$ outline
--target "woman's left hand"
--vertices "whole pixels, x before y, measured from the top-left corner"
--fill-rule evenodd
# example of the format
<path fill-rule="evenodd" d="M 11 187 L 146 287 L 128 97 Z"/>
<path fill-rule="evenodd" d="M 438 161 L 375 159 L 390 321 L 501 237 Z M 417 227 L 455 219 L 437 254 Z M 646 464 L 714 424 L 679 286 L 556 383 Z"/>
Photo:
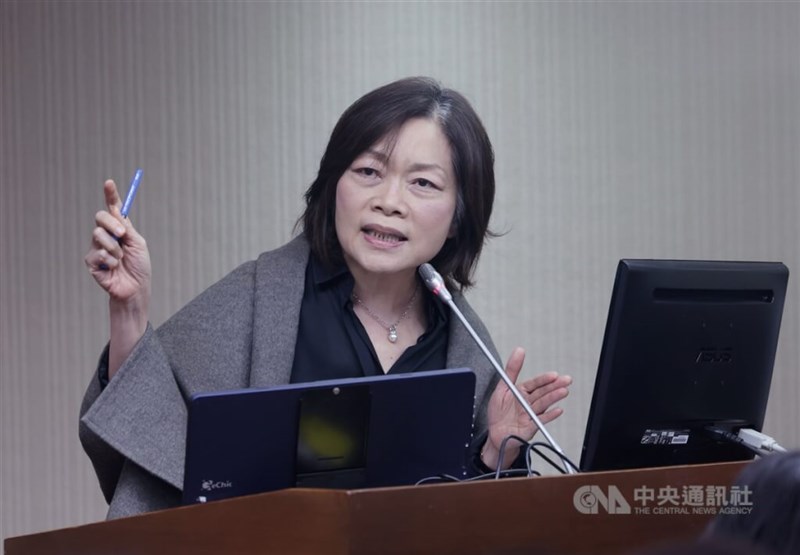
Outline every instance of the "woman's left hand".
<path fill-rule="evenodd" d="M 489 468 L 496 468 L 500 455 L 500 447 L 504 438 L 513 434 L 529 441 L 539 429 L 503 381 L 499 381 L 488 403 L 487 416 L 489 433 L 481 453 L 482 462 Z M 554 420 L 563 413 L 562 408 L 552 406 L 567 397 L 572 380 L 570 376 L 560 375 L 555 372 L 547 372 L 517 385 L 517 380 L 524 362 L 525 350 L 518 346 L 512 353 L 506 364 L 505 371 L 515 385 L 544 425 Z M 501 467 L 508 468 L 517 456 L 521 446 L 518 441 L 508 440 Z"/>

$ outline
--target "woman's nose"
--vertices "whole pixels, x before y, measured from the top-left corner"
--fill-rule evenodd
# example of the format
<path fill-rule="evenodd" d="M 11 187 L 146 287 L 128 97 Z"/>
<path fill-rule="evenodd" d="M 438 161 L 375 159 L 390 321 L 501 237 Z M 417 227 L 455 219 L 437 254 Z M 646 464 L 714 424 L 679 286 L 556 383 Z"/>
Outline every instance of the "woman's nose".
<path fill-rule="evenodd" d="M 375 210 L 379 210 L 388 215 L 396 214 L 404 216 L 408 208 L 404 196 L 405 192 L 400 179 L 390 178 L 383 181 L 380 186 L 376 188 L 371 207 Z"/>

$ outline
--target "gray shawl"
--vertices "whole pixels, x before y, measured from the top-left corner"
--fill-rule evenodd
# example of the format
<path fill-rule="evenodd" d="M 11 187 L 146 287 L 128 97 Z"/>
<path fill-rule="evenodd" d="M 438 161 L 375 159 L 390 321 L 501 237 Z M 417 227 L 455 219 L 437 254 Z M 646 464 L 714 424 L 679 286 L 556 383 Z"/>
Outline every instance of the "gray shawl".
<path fill-rule="evenodd" d="M 108 519 L 180 505 L 183 481 L 188 398 L 195 393 L 253 387 L 268 387 L 290 383 L 309 250 L 308 243 L 301 236 L 280 248 L 260 255 L 257 260 L 245 263 L 202 293 L 155 331 L 150 325 L 128 358 L 105 388 L 101 389 L 97 375 L 93 374 L 82 404 L 79 431 L 81 441 L 95 468 L 102 490 L 109 504 Z M 496 381 L 495 373 L 466 330 L 455 318 L 451 318 L 448 336 L 447 368 L 468 367 L 477 373 L 476 399 L 480 400 L 475 435 L 485 431 L 485 405 Z M 456 303 L 497 358 L 496 351 L 484 326 L 461 295 L 453 294 Z"/>

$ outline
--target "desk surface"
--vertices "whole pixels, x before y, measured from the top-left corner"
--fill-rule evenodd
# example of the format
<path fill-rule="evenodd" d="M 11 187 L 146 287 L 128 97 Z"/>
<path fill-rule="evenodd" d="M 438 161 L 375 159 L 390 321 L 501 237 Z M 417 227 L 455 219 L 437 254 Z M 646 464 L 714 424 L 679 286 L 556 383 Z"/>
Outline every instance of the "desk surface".
<path fill-rule="evenodd" d="M 307 489 L 293 489 L 139 515 L 134 517 L 6 539 L 6 555 L 65 555 L 181 553 L 204 554 L 319 553 L 346 554 L 411 553 L 508 554 L 515 553 L 620 553 L 640 546 L 695 538 L 722 504 L 722 496 L 746 463 L 710 464 L 478 482 L 346 491 Z"/>

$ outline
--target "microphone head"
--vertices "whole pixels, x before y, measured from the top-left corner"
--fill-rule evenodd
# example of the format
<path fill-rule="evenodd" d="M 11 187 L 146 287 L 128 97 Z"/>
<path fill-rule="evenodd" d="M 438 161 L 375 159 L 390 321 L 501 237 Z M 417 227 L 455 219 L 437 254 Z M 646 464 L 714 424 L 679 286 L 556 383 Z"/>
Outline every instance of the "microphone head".
<path fill-rule="evenodd" d="M 427 282 L 436 278 L 438 274 L 431 264 L 425 263 L 419 266 L 418 271 L 423 280 L 427 283 Z"/>
<path fill-rule="evenodd" d="M 426 263 L 419 266 L 418 271 L 426 286 L 435 296 L 439 297 L 444 301 L 449 301 L 453 299 L 446 287 L 442 276 L 435 270 L 431 264 Z"/>

